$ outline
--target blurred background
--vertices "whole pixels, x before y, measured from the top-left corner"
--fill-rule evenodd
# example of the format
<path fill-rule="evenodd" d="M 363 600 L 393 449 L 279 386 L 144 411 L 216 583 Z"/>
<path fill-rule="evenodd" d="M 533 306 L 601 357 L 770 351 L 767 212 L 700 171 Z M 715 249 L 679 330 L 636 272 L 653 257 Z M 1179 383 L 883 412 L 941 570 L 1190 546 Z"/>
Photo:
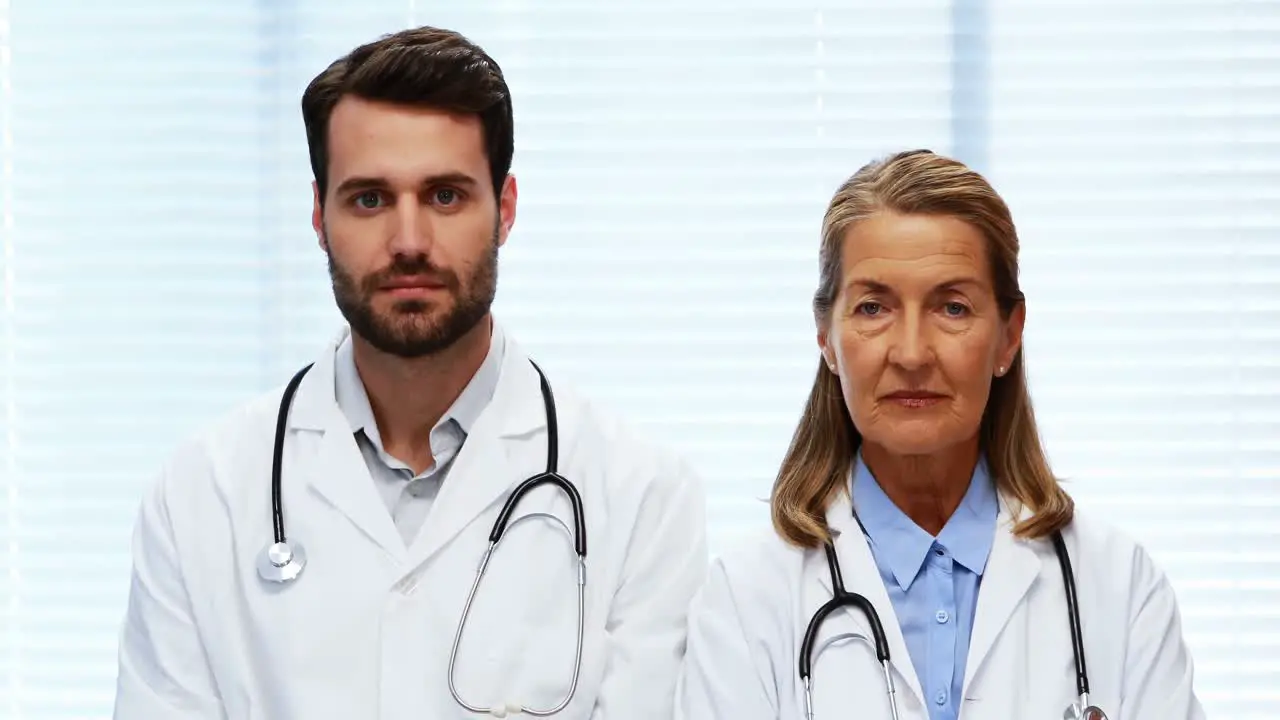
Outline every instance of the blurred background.
<path fill-rule="evenodd" d="M 137 503 L 174 443 L 225 410 L 284 381 L 337 333 L 340 320 L 310 223 L 311 182 L 298 100 L 307 81 L 354 45 L 414 24 L 456 28 L 484 46 L 504 68 L 515 99 L 519 219 L 502 258 L 497 314 L 545 368 L 619 409 L 689 455 L 707 481 L 713 552 L 768 521 L 764 500 L 818 362 L 810 310 L 821 216 L 835 186 L 872 157 L 919 146 L 954 155 L 986 173 L 1011 204 L 1023 241 L 1023 281 L 1029 304 L 1026 351 L 1037 409 L 1053 463 L 1084 511 L 1109 518 L 1146 545 L 1175 583 L 1209 716 L 1242 720 L 1280 717 L 1280 68 L 1280 2 L 1273 0 L 830 0 L 470 0 L 448 3 L 396 0 L 0 0 L 0 719 L 108 718 L 113 698 L 117 634 L 128 589 L 130 532 Z"/>

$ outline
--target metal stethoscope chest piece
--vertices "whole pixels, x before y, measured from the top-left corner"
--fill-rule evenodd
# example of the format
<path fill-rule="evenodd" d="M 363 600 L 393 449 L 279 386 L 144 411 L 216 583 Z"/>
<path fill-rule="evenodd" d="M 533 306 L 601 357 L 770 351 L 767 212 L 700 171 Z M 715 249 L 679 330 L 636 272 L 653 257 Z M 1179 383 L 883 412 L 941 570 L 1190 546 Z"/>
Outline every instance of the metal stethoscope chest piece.
<path fill-rule="evenodd" d="M 295 580 L 301 573 L 305 567 L 306 561 L 306 553 L 302 545 L 297 543 L 282 542 L 270 544 L 258 557 L 257 568 L 260 576 L 265 580 L 278 583 L 286 583 Z"/>

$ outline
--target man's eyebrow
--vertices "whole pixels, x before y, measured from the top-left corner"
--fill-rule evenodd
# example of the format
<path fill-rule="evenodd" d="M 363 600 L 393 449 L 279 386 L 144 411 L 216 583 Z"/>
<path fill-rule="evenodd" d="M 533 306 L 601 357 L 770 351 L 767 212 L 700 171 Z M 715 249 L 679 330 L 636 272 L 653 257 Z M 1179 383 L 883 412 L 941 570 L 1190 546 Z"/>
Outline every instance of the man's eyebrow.
<path fill-rule="evenodd" d="M 460 186 L 467 189 L 477 186 L 479 182 L 476 178 L 461 172 L 447 172 L 423 178 L 422 186 L 451 185 Z"/>
<path fill-rule="evenodd" d="M 345 179 L 335 190 L 335 194 L 346 194 L 351 192 L 385 188 L 389 185 L 384 179 L 373 177 L 365 177 L 356 176 Z"/>
<path fill-rule="evenodd" d="M 335 194 L 345 194 L 361 191 L 386 189 L 391 185 L 384 178 L 369 176 L 353 176 L 344 180 L 335 190 Z M 471 176 L 460 172 L 447 172 L 425 177 L 421 182 L 422 188 L 443 185 L 457 186 L 463 189 L 471 189 L 477 186 L 480 182 Z"/>

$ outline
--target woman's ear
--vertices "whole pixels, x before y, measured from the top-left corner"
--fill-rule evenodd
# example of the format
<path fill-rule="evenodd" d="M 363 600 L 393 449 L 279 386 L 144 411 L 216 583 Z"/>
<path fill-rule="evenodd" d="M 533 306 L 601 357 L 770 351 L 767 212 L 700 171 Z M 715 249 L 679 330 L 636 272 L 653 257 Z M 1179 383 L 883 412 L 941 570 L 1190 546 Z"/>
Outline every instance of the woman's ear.
<path fill-rule="evenodd" d="M 1026 310 L 1025 303 L 1019 302 L 1010 314 L 1005 324 L 1001 347 L 997 355 L 997 366 L 1008 368 L 1012 366 L 1013 362 L 1021 348 L 1025 324 Z"/>
<path fill-rule="evenodd" d="M 837 372 L 836 358 L 834 350 L 829 343 L 829 332 L 825 329 L 820 329 L 817 334 L 817 339 L 823 361 L 827 367 L 833 374 Z"/>

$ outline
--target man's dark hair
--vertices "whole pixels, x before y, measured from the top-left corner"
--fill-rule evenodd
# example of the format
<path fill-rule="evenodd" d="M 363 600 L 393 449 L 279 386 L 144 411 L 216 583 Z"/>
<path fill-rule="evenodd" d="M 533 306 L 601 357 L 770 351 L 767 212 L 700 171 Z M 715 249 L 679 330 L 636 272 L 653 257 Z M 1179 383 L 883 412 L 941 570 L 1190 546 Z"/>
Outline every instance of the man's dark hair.
<path fill-rule="evenodd" d="M 328 187 L 328 127 L 333 110 L 343 96 L 351 95 L 368 100 L 479 115 L 495 196 L 499 195 L 512 161 L 514 141 L 511 97 L 499 65 L 482 49 L 457 32 L 430 27 L 422 27 L 391 34 L 361 46 L 337 60 L 312 80 L 304 92 L 301 104 L 312 168 L 322 204 Z"/>

